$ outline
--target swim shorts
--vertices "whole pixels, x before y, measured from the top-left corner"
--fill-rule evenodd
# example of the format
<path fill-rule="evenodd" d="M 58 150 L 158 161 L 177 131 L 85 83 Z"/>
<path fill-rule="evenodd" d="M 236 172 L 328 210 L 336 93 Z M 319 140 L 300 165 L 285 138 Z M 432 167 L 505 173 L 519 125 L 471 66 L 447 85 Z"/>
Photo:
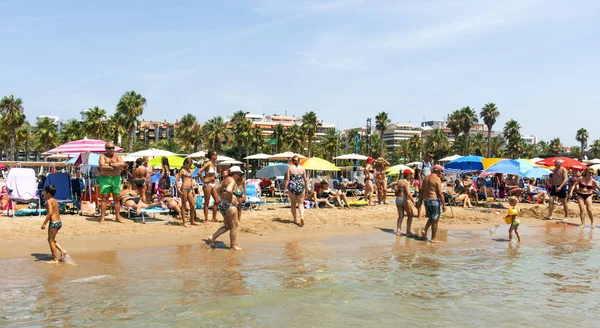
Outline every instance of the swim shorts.
<path fill-rule="evenodd" d="M 51 229 L 55 229 L 60 230 L 62 227 L 62 222 L 60 221 L 56 221 L 58 222 L 50 222 L 49 224 L 49 228 Z"/>
<path fill-rule="evenodd" d="M 424 200 L 424 204 L 426 211 L 426 216 L 430 219 L 434 220 L 435 221 L 439 220 L 441 213 L 441 204 L 440 200 L 434 199 L 436 200 Z"/>
<path fill-rule="evenodd" d="M 100 186 L 100 195 L 107 195 L 111 193 L 115 195 L 119 194 L 121 190 L 121 176 L 97 176 L 97 182 Z"/>
<path fill-rule="evenodd" d="M 558 191 L 556 190 L 558 186 L 552 186 L 550 195 L 558 197 L 560 199 L 565 199 L 567 196 L 567 186 L 565 185 Z"/>
<path fill-rule="evenodd" d="M 513 218 L 512 222 L 512 226 L 517 227 L 520 225 L 520 220 L 516 217 L 514 218 Z"/>

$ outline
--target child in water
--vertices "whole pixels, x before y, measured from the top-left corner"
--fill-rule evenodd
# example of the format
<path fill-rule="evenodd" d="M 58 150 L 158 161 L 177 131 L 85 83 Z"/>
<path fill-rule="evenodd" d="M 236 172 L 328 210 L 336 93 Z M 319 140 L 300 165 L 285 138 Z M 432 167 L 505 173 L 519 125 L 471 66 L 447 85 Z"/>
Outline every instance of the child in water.
<path fill-rule="evenodd" d="M 56 187 L 50 184 L 44 188 L 44 196 L 46 200 L 47 215 L 45 220 L 41 227 L 42 231 L 49 221 L 48 232 L 48 240 L 53 258 L 53 260 L 46 263 L 57 263 L 66 259 L 67 251 L 59 245 L 55 238 L 62 225 L 60 218 L 58 205 L 57 201 L 53 198 L 56 192 Z M 61 254 L 59 259 L 58 252 L 59 250 Z"/>
<path fill-rule="evenodd" d="M 514 231 L 517 237 L 519 242 L 521 242 L 521 238 L 518 229 L 519 224 L 520 226 L 520 220 L 518 219 L 519 209 L 516 207 L 518 203 L 518 199 L 515 197 L 509 197 L 509 203 L 512 208 L 508 209 L 508 214 L 505 218 L 506 223 L 510 224 L 509 233 L 509 242 L 512 241 L 512 232 Z"/>

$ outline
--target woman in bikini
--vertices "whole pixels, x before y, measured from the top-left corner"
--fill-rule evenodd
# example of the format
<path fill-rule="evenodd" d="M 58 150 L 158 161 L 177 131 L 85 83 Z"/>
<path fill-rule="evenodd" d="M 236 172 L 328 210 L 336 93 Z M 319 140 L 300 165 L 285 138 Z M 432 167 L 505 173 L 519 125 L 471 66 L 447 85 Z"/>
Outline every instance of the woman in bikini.
<path fill-rule="evenodd" d="M 378 204 L 386 204 L 387 192 L 387 181 L 386 168 L 391 164 L 382 157 L 379 157 L 373 164 L 374 169 L 375 181 L 375 189 L 377 190 L 377 194 Z"/>
<path fill-rule="evenodd" d="M 574 185 L 569 194 L 569 198 L 571 198 L 574 192 L 580 209 L 581 229 L 583 229 L 585 221 L 584 216 L 584 207 L 588 214 L 591 223 L 591 227 L 593 230 L 594 226 L 592 207 L 592 199 L 595 192 L 600 189 L 600 188 L 597 182 L 594 178 L 594 170 L 588 167 L 584 172 L 583 176 L 578 179 L 578 180 Z"/>
<path fill-rule="evenodd" d="M 209 150 L 205 155 L 208 160 L 200 169 L 198 173 L 201 177 L 204 184 L 203 189 L 204 199 L 204 203 L 203 210 L 205 218 L 205 223 L 208 223 L 208 216 L 210 200 L 212 192 L 215 187 L 216 181 L 216 172 L 217 172 L 215 164 L 218 156 L 217 152 L 214 150 Z M 217 223 L 217 201 L 218 200 L 214 199 L 215 202 L 213 206 L 213 221 Z"/>
<path fill-rule="evenodd" d="M 298 224 L 296 213 L 296 204 L 298 205 L 300 214 L 300 227 L 304 226 L 304 199 L 308 184 L 308 180 L 304 168 L 299 165 L 299 157 L 295 154 L 292 158 L 292 165 L 289 166 L 285 176 L 284 188 L 286 193 L 290 200 L 291 211 L 294 223 Z"/>
<path fill-rule="evenodd" d="M 343 200 L 348 208 L 350 207 L 348 199 L 345 194 L 337 193 L 330 189 L 330 183 L 326 180 L 322 180 L 320 184 L 319 192 L 317 194 L 317 199 L 323 199 L 327 200 L 326 204 L 331 205 L 328 201 L 331 200 L 335 201 L 336 204 L 343 208 L 344 207 L 341 201 Z"/>
<path fill-rule="evenodd" d="M 238 203 L 237 207 L 238 211 L 238 219 L 241 220 L 242 213 L 242 209 L 244 205 L 246 202 L 246 181 L 243 177 L 238 181 L 236 181 L 235 188 L 233 192 L 234 196 L 238 199 Z M 228 171 L 231 172 L 231 169 Z"/>
<path fill-rule="evenodd" d="M 189 157 L 184 160 L 183 166 L 179 173 L 177 174 L 177 178 L 175 184 L 178 187 L 181 180 L 181 186 L 179 192 L 181 195 L 182 204 L 187 208 L 186 204 L 188 204 L 190 209 L 190 225 L 198 225 L 195 221 L 196 214 L 195 211 L 196 206 L 195 201 L 195 195 L 193 187 L 192 174 L 192 168 L 191 170 L 192 161 Z M 189 227 L 186 223 L 185 216 L 185 211 L 181 211 L 181 216 L 183 223 L 184 227 Z"/>
<path fill-rule="evenodd" d="M 368 205 L 374 205 L 373 201 L 373 197 L 374 191 L 373 187 L 374 169 L 372 165 L 373 165 L 374 160 L 372 157 L 368 157 L 367 162 L 364 169 L 365 184 L 364 199 L 366 201 L 368 201 Z"/>
<path fill-rule="evenodd" d="M 127 181 L 122 184 L 123 188 L 119 194 L 119 201 L 122 206 L 136 209 L 136 215 L 140 215 L 142 209 L 150 207 L 151 206 L 142 201 L 137 191 L 131 189 L 131 184 Z"/>
<path fill-rule="evenodd" d="M 405 236 L 409 237 L 413 235 L 411 231 L 411 226 L 413 217 L 413 213 L 412 206 L 414 206 L 414 200 L 412 197 L 410 190 L 410 180 L 413 174 L 410 169 L 406 169 L 402 172 L 404 177 L 409 179 L 401 179 L 399 173 L 397 181 L 392 183 L 390 186 L 395 190 L 396 198 L 395 204 L 396 204 L 398 215 L 396 233 L 397 236 L 402 236 L 401 227 L 405 212 L 408 216 L 407 223 L 407 228 Z"/>
<path fill-rule="evenodd" d="M 221 235 L 228 231 L 230 232 L 230 249 L 232 250 L 241 251 L 242 249 L 237 242 L 237 233 L 239 222 L 237 207 L 238 201 L 237 197 L 234 196 L 236 185 L 242 179 L 244 172 L 237 166 L 233 166 L 229 171 L 229 176 L 223 180 L 221 184 L 216 188 L 212 189 L 215 191 L 218 202 L 218 209 L 224 217 L 224 225 L 217 230 L 213 235 L 207 238 L 211 248 L 215 248 L 215 240 Z"/>
<path fill-rule="evenodd" d="M 146 170 L 146 194 L 145 192 L 146 199 L 151 199 L 153 190 L 152 185 L 153 187 L 152 181 L 152 177 L 154 174 L 154 172 L 152 168 L 149 164 L 149 158 L 145 155 L 142 159 L 142 164 L 143 166 Z"/>
<path fill-rule="evenodd" d="M 146 188 L 147 190 L 146 183 L 146 169 L 143 165 L 143 159 L 139 157 L 136 161 L 136 167 L 134 168 L 132 173 L 133 177 L 133 189 L 137 191 L 141 196 L 141 200 L 147 204 L 146 195 Z"/>

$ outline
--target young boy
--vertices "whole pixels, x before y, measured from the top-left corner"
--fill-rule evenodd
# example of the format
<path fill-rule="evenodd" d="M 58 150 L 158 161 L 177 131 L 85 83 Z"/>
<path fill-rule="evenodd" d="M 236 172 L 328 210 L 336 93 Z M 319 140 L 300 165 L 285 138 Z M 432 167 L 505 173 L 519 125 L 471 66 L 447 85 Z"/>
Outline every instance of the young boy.
<path fill-rule="evenodd" d="M 58 205 L 57 201 L 53 198 L 56 192 L 56 187 L 50 184 L 44 188 L 44 196 L 46 200 L 47 215 L 45 220 L 41 227 L 42 231 L 49 221 L 48 232 L 48 240 L 53 258 L 53 260 L 46 263 L 57 263 L 60 261 L 64 261 L 67 255 L 67 251 L 58 244 L 55 239 L 58 232 L 62 228 L 62 223 L 60 220 Z M 61 251 L 61 258 L 58 257 L 58 251 Z"/>
<path fill-rule="evenodd" d="M 512 241 L 512 232 L 514 231 L 517 237 L 519 242 L 521 242 L 521 238 L 518 229 L 519 224 L 520 226 L 520 220 L 518 219 L 519 209 L 516 207 L 518 203 L 518 198 L 513 196 L 509 198 L 509 203 L 512 208 L 509 209 L 507 217 L 511 220 L 509 231 L 509 242 Z"/>

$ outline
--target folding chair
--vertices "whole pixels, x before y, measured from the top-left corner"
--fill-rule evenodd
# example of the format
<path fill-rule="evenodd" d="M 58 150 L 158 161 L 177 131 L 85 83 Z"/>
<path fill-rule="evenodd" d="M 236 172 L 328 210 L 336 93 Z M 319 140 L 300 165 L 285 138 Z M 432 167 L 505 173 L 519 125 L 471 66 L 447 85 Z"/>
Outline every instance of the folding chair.
<path fill-rule="evenodd" d="M 54 197 L 59 204 L 74 204 L 77 210 L 77 214 L 80 214 L 80 204 L 78 199 L 73 196 L 71 179 L 69 173 L 52 173 L 47 176 L 44 185 L 44 187 L 51 184 L 55 186 L 56 190 L 56 193 Z"/>
<path fill-rule="evenodd" d="M 266 201 L 266 197 L 262 196 L 259 196 L 259 190 L 257 190 L 257 187 L 253 184 L 247 184 L 246 187 L 246 201 L 245 205 L 248 205 L 252 210 L 253 205 L 258 205 L 256 209 L 260 209 L 260 205 L 265 205 L 265 207 L 267 203 Z"/>

